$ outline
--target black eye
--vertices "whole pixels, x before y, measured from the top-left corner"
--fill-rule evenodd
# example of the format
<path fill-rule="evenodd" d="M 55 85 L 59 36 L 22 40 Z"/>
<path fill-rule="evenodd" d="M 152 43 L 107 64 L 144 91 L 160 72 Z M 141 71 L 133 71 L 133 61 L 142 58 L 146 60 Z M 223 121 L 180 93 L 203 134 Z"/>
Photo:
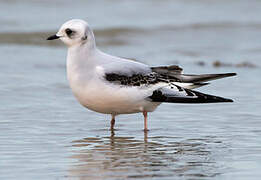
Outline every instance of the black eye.
<path fill-rule="evenodd" d="M 67 28 L 66 30 L 65 28 L 65 31 L 68 36 L 72 35 L 73 31 L 71 29 Z"/>

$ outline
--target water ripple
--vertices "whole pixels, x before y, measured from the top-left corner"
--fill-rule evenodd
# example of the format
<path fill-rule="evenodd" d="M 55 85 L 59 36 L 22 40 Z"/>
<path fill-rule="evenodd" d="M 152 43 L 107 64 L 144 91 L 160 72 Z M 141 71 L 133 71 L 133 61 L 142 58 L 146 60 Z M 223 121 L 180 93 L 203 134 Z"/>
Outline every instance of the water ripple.
<path fill-rule="evenodd" d="M 133 137 L 123 136 L 118 137 L 113 134 L 109 137 L 89 137 L 78 140 L 72 141 L 73 151 L 74 155 L 70 157 L 78 161 L 69 170 L 70 177 L 81 177 L 85 179 L 103 179 L 118 178 L 122 179 L 127 178 L 137 178 L 142 179 L 156 177 L 189 177 L 193 178 L 204 177 L 214 177 L 223 173 L 223 168 L 220 168 L 213 155 L 217 153 L 215 149 L 224 143 L 216 137 L 208 137 L 197 139 L 187 139 L 183 140 L 178 137 L 169 137 L 159 136 L 149 137 L 145 132 L 144 136 L 144 140 L 137 139 Z"/>

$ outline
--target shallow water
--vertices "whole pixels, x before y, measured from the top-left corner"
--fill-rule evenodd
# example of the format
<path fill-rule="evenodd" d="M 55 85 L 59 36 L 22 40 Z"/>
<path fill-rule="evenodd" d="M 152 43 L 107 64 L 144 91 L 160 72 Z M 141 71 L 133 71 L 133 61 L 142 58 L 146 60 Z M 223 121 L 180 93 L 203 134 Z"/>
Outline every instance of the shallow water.
<path fill-rule="evenodd" d="M 203 0 L 191 1 L 105 1 L 57 1 L 0 1 L 1 10 L 0 49 L 1 58 L 0 65 L 0 173 L 0 179 L 147 179 L 259 179 L 261 172 L 261 102 L 260 78 L 261 56 L 261 1 L 207 1 Z M 149 133 L 143 134 L 143 118 L 141 114 L 123 115 L 116 118 L 116 131 L 112 133 L 109 129 L 110 116 L 89 111 L 80 106 L 73 96 L 66 80 L 65 69 L 66 48 L 60 42 L 46 42 L 45 38 L 55 32 L 61 23 L 73 17 L 87 19 L 94 29 L 98 45 L 102 50 L 118 56 L 134 58 L 149 65 L 176 64 L 183 66 L 185 73 L 237 72 L 239 76 L 216 81 L 209 85 L 198 90 L 234 99 L 235 103 L 197 105 L 163 104 L 154 112 L 149 114 Z M 216 68 L 211 64 L 217 60 L 234 65 Z M 256 68 L 237 67 L 236 63 L 249 62 L 256 65 Z M 203 66 L 196 65 L 198 61 L 205 62 Z"/>

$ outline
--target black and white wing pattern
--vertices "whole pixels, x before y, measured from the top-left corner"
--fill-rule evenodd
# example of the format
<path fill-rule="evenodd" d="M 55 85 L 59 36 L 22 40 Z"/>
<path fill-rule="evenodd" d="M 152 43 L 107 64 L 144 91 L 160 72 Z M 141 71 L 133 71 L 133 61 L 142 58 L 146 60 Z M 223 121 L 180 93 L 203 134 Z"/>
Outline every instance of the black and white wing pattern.
<path fill-rule="evenodd" d="M 152 95 L 148 97 L 148 100 L 150 100 L 153 102 L 159 102 L 178 103 L 209 103 L 228 102 L 233 102 L 233 100 L 211 95 L 206 94 L 196 91 L 188 89 L 183 88 L 173 84 L 170 85 L 166 87 L 160 88 L 154 91 Z"/>
<path fill-rule="evenodd" d="M 236 75 L 235 73 L 213 74 L 190 75 L 186 74 L 181 74 L 182 70 L 183 69 L 178 66 L 174 65 L 170 66 L 167 66 L 151 67 L 151 72 L 147 73 L 132 73 L 128 75 L 121 73 L 105 73 L 105 79 L 110 82 L 117 84 L 129 86 L 135 86 L 148 85 L 155 84 L 161 82 L 169 83 L 173 83 L 179 86 L 183 87 L 183 84 L 186 88 L 188 83 L 192 88 L 190 89 L 194 88 L 209 84 L 210 83 L 204 83 L 206 82 L 226 77 L 234 76 Z"/>
<path fill-rule="evenodd" d="M 106 80 L 115 84 L 117 84 L 125 86 L 138 86 L 147 85 L 151 85 L 155 84 L 159 82 L 158 75 L 157 73 L 153 72 L 152 72 L 148 74 L 140 74 L 142 73 L 133 74 L 129 76 L 117 73 L 107 73 L 105 74 L 105 78 Z"/>
<path fill-rule="evenodd" d="M 152 67 L 151 72 L 146 74 L 138 73 L 134 73 L 130 75 L 123 74 L 117 73 L 105 73 L 105 79 L 110 82 L 122 86 L 126 86 L 141 87 L 154 85 L 158 83 L 165 83 L 166 85 L 160 88 L 153 91 L 151 96 L 147 97 L 147 99 L 153 102 L 159 102 L 182 103 L 204 103 L 227 102 L 233 102 L 232 100 L 216 96 L 206 94 L 196 91 L 182 87 L 181 85 L 187 86 L 185 85 L 190 84 L 190 87 L 200 87 L 209 83 L 204 83 L 207 81 L 236 75 L 234 74 L 236 73 L 217 74 L 190 75 L 181 74 L 182 70 L 179 66 L 162 66 L 160 67 Z"/>

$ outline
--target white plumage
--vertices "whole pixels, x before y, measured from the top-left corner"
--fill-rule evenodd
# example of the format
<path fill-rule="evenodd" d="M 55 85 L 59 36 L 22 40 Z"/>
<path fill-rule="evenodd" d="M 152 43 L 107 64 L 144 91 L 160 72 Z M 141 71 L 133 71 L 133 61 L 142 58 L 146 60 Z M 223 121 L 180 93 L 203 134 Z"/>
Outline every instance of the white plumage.
<path fill-rule="evenodd" d="M 95 39 L 94 35 L 87 22 L 80 20 L 71 20 L 62 25 L 62 26 L 56 35 L 49 37 L 47 40 L 60 39 L 68 46 L 67 63 L 67 76 L 73 93 L 80 103 L 87 108 L 100 113 L 111 114 L 112 116 L 111 128 L 113 129 L 116 115 L 121 114 L 134 113 L 143 112 L 145 119 L 145 130 L 147 130 L 147 112 L 153 112 L 157 106 L 163 102 L 203 103 L 206 102 L 227 102 L 231 100 L 205 94 L 190 90 L 190 89 L 204 85 L 204 81 L 235 75 L 231 73 L 229 74 L 203 75 L 203 79 L 198 76 L 192 75 L 184 75 L 180 73 L 182 69 L 167 67 L 156 67 L 152 68 L 144 64 L 136 62 L 132 60 L 117 57 L 106 54 L 96 48 Z"/>

